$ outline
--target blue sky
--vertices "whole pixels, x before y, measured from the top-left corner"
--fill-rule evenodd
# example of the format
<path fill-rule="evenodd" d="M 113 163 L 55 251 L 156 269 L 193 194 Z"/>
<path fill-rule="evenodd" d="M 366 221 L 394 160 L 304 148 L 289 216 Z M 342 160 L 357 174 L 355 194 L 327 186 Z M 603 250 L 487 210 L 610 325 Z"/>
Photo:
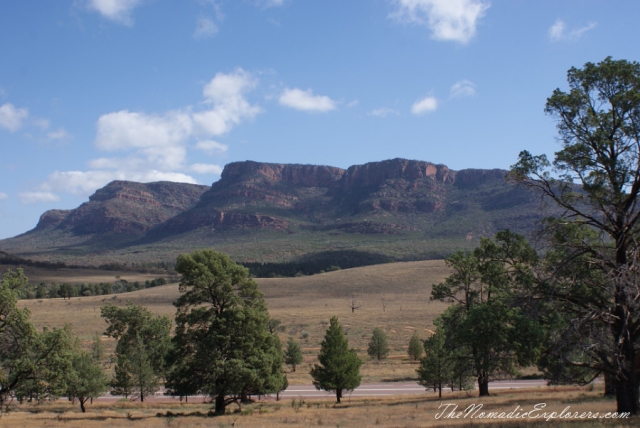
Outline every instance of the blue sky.
<path fill-rule="evenodd" d="M 216 181 L 225 163 L 246 160 L 282 163 L 322 164 L 342 167 L 398 157 L 442 163 L 452 168 L 508 168 L 522 149 L 551 155 L 558 147 L 553 119 L 544 115 L 544 102 L 556 87 L 566 88 L 566 70 L 606 58 L 638 60 L 640 1 L 420 0 L 27 0 L 0 2 L 0 239 L 33 229 L 44 210 L 75 208 L 97 189 L 115 179 L 142 181 L 166 180 L 210 184 Z"/>

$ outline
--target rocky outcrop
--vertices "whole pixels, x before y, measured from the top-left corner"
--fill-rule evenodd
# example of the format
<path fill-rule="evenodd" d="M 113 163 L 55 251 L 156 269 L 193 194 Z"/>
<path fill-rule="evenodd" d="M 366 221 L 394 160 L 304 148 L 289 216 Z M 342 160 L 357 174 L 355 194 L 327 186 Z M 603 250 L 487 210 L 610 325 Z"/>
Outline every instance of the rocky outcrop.
<path fill-rule="evenodd" d="M 427 162 L 402 159 L 397 158 L 391 160 L 369 163 L 362 165 L 350 166 L 342 178 L 341 185 L 343 189 L 374 187 L 382 185 L 385 181 L 395 179 L 401 179 L 409 181 L 425 178 L 430 178 L 441 183 L 452 183 L 454 179 L 454 172 L 444 165 L 437 165 Z"/>
<path fill-rule="evenodd" d="M 284 164 L 262 163 L 251 161 L 235 162 L 226 165 L 221 175 L 221 180 L 213 185 L 219 184 L 223 185 L 228 182 L 237 181 L 241 179 L 248 179 L 252 181 L 250 176 L 263 177 L 273 182 L 282 182 L 293 186 L 312 187 L 333 187 L 346 171 L 338 167 L 292 164 Z"/>
<path fill-rule="evenodd" d="M 49 210 L 42 214 L 37 225 L 35 229 L 40 230 L 57 227 L 73 210 Z"/>
<path fill-rule="evenodd" d="M 53 210 L 43 214 L 35 230 L 54 227 L 59 229 L 72 231 L 77 234 L 95 234 L 112 233 L 126 235 L 138 236 L 169 219 L 189 209 L 199 201 L 200 197 L 209 187 L 182 183 L 161 182 L 144 184 L 140 183 L 123 181 L 115 181 L 96 191 L 87 202 L 76 209 L 67 211 Z"/>

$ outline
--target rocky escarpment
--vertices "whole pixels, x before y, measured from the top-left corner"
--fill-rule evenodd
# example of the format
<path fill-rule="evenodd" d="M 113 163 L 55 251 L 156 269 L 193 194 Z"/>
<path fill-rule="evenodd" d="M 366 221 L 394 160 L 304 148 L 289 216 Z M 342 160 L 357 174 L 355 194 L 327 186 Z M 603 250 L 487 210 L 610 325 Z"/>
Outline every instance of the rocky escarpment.
<path fill-rule="evenodd" d="M 203 194 L 199 203 L 189 210 L 171 219 L 156 229 L 155 234 L 180 233 L 201 228 L 216 230 L 228 228 L 248 228 L 282 230 L 288 229 L 293 225 L 333 228 L 351 233 L 395 233 L 413 228 L 402 224 L 390 226 L 385 222 L 378 222 L 367 219 L 338 224 L 335 218 L 368 215 L 379 216 L 385 213 L 426 215 L 446 213 L 449 196 L 459 176 L 463 186 L 500 178 L 495 171 L 471 170 L 457 173 L 445 166 L 416 160 L 394 159 L 385 161 L 352 166 L 346 170 L 329 166 L 261 163 L 251 161 L 230 163 L 224 168 L 220 180 L 212 185 L 211 189 Z"/>
<path fill-rule="evenodd" d="M 113 233 L 117 234 L 139 236 L 154 227 L 190 208 L 198 202 L 201 195 L 210 187 L 181 183 L 161 182 L 144 184 L 140 183 L 123 181 L 115 181 L 96 191 L 94 195 L 90 196 L 89 201 L 74 210 L 51 210 L 42 215 L 40 221 L 34 230 L 40 230 L 52 227 L 61 230 L 67 230 L 77 234 L 96 234 Z"/>
<path fill-rule="evenodd" d="M 404 240 L 434 239 L 439 249 L 448 240 L 471 242 L 480 236 L 490 236 L 503 227 L 518 231 L 530 230 L 542 215 L 535 197 L 505 180 L 506 171 L 473 169 L 454 171 L 443 165 L 408 159 L 392 159 L 386 161 L 355 165 L 345 169 L 329 166 L 264 163 L 249 161 L 231 163 L 225 166 L 220 179 L 211 186 L 162 182 L 145 184 L 122 181 L 115 181 L 96 191 L 87 202 L 72 210 L 52 210 L 43 214 L 36 228 L 20 236 L 0 241 L 0 248 L 14 254 L 32 257 L 34 253 L 47 253 L 53 260 L 60 253 L 81 254 L 89 248 L 100 254 L 111 249 L 125 255 L 128 246 L 135 246 L 137 252 L 144 253 L 155 247 L 160 253 L 174 247 L 188 252 L 195 246 L 228 246 L 235 251 L 252 251 L 247 249 L 263 245 L 263 257 L 271 257 L 274 248 L 286 248 L 285 242 L 296 242 L 288 251 L 297 254 L 311 248 L 317 251 L 319 242 L 337 248 L 362 245 L 367 251 L 382 242 L 391 246 L 394 240 L 403 240 L 396 248 L 406 248 Z M 274 240 L 277 244 L 265 244 L 261 239 Z M 47 248 L 33 250 L 34 245 Z"/>
<path fill-rule="evenodd" d="M 341 187 L 346 190 L 357 188 L 363 188 L 376 186 L 380 186 L 388 180 L 396 180 L 401 179 L 407 181 L 412 181 L 429 178 L 437 182 L 449 184 L 453 182 L 455 173 L 444 165 L 437 165 L 427 162 L 395 158 L 391 160 L 369 163 L 362 165 L 356 165 L 348 168 L 341 181 Z"/>

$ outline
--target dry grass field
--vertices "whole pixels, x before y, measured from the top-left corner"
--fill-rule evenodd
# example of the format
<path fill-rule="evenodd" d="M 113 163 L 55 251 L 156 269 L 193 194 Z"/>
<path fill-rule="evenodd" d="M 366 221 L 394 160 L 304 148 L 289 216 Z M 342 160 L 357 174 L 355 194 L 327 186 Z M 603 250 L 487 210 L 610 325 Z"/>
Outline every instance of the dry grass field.
<path fill-rule="evenodd" d="M 570 413 L 595 412 L 602 414 L 614 411 L 615 402 L 602 399 L 602 391 L 589 391 L 584 388 L 570 388 L 552 389 L 546 387 L 533 390 L 515 390 L 498 392 L 491 397 L 481 399 L 458 393 L 444 395 L 442 401 L 432 392 L 399 398 L 344 399 L 342 404 L 336 405 L 333 400 L 304 400 L 298 408 L 294 408 L 291 400 L 257 402 L 240 408 L 232 404 L 228 410 L 229 414 L 222 417 L 206 417 L 212 406 L 206 403 L 187 404 L 176 401 L 163 403 L 97 402 L 89 406 L 86 414 L 79 413 L 78 407 L 65 400 L 37 405 L 24 405 L 0 418 L 0 426 L 29 428 L 34 427 L 64 427 L 73 428 L 114 427 L 282 427 L 308 427 L 315 426 L 338 427 L 468 427 L 584 427 L 626 427 L 637 426 L 637 420 L 577 419 L 570 420 L 533 418 L 516 420 L 507 418 L 487 419 L 478 418 L 481 411 L 504 413 L 518 411 L 522 413 L 531 411 L 542 403 L 547 406 L 531 416 L 542 416 L 543 412 L 560 414 L 568 405 Z M 448 416 L 453 408 L 443 414 L 442 404 L 451 403 L 458 406 L 457 411 L 463 411 L 471 405 L 482 405 L 482 409 L 473 417 L 455 419 Z"/>
<path fill-rule="evenodd" d="M 423 261 L 380 265 L 338 271 L 306 277 L 257 280 L 265 296 L 272 317 L 282 321 L 282 329 L 279 333 L 283 343 L 292 335 L 303 348 L 304 362 L 294 373 L 287 373 L 291 385 L 310 384 L 309 367 L 313 364 L 330 317 L 338 316 L 350 343 L 365 362 L 362 368 L 363 383 L 403 380 L 415 377 L 416 363 L 408 361 L 406 347 L 414 331 L 425 339 L 433 328 L 433 321 L 447 305 L 429 300 L 432 284 L 443 280 L 450 273 L 443 261 Z M 212 405 L 174 402 L 137 403 L 123 402 L 96 402 L 84 416 L 78 408 L 65 400 L 37 405 L 14 406 L 14 411 L 0 418 L 0 426 L 34 427 L 38 426 L 91 427 L 117 426 L 134 427 L 240 426 L 263 427 L 290 426 L 382 426 L 405 427 L 432 426 L 546 426 L 594 426 L 634 426 L 636 421 L 585 421 L 549 422 L 537 420 L 513 421 L 454 420 L 434 417 L 441 402 L 433 392 L 427 392 L 418 396 L 400 396 L 393 398 L 345 399 L 339 407 L 331 399 L 309 400 L 299 409 L 292 408 L 290 400 L 260 402 L 237 409 L 233 404 L 229 409 L 232 414 L 214 419 L 206 416 Z M 38 327 L 70 325 L 87 344 L 94 333 L 104 331 L 105 324 L 100 315 L 100 307 L 106 303 L 125 305 L 127 301 L 148 307 L 153 313 L 174 317 L 172 302 L 179 296 L 177 283 L 124 294 L 63 299 L 26 300 L 19 303 L 32 311 L 32 320 Z M 570 404 L 572 411 L 611 412 L 615 410 L 615 401 L 604 400 L 596 385 L 596 390 L 584 388 L 539 388 L 535 390 L 497 390 L 492 397 L 483 399 L 458 393 L 445 395 L 443 402 L 451 400 L 462 409 L 473 403 L 483 403 L 485 408 L 510 411 L 518 405 L 525 409 L 532 409 L 534 405 L 543 402 L 548 404 L 547 409 L 560 411 Z M 371 333 L 377 325 L 388 334 L 391 351 L 389 358 L 381 363 L 374 362 L 365 353 Z M 116 344 L 104 338 L 109 352 Z M 352 313 L 352 302 L 360 308 Z"/>
<path fill-rule="evenodd" d="M 300 343 L 304 357 L 304 364 L 288 376 L 290 384 L 310 384 L 309 367 L 313 363 L 331 316 L 338 316 L 351 346 L 357 349 L 365 364 L 362 369 L 363 381 L 398 380 L 415 376 L 416 364 L 408 361 L 406 347 L 415 330 L 424 339 L 433 328 L 433 321 L 445 308 L 446 304 L 429 301 L 432 283 L 442 282 L 449 272 L 443 261 L 421 261 L 379 265 L 343 270 L 305 277 L 269 279 L 256 279 L 264 293 L 271 316 L 282 321 L 282 330 L 279 334 L 284 344 L 290 335 Z M 20 304 L 31 309 L 33 323 L 39 327 L 59 327 L 69 324 L 80 338 L 87 341 L 96 333 L 102 333 L 106 326 L 100 315 L 100 307 L 105 304 L 125 305 L 127 301 L 148 307 L 152 312 L 173 318 L 175 310 L 172 304 L 179 295 L 177 283 L 128 293 L 104 296 L 78 297 L 69 300 L 57 299 L 24 300 Z M 372 362 L 365 352 L 372 332 L 377 325 L 388 333 L 391 352 L 388 360 L 381 363 Z M 68 270 L 69 274 L 80 273 L 84 282 L 99 282 L 87 279 L 91 271 L 83 272 Z M 130 281 L 142 275 L 128 275 L 124 273 L 112 273 Z M 108 351 L 115 345 L 104 338 Z M 352 300 L 359 309 L 351 310 Z"/>
<path fill-rule="evenodd" d="M 55 282 L 59 284 L 64 283 L 75 284 L 113 282 L 116 277 L 132 282 L 142 282 L 155 279 L 164 275 L 148 273 L 135 273 L 120 271 L 110 271 L 94 269 L 72 269 L 68 268 L 54 269 L 49 269 L 27 266 L 22 268 L 32 284 L 44 283 L 49 284 Z M 5 270 L 4 265 L 0 270 L 1 273 Z"/>

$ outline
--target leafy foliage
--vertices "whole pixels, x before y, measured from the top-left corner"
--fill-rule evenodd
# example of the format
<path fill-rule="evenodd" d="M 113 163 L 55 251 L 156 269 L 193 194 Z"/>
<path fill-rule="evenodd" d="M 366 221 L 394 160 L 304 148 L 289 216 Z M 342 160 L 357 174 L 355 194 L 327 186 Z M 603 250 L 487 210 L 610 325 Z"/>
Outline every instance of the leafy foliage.
<path fill-rule="evenodd" d="M 293 372 L 295 372 L 296 366 L 302 363 L 303 359 L 302 353 L 299 345 L 292 336 L 290 337 L 287 343 L 287 347 L 284 354 L 284 363 L 291 366 Z"/>
<path fill-rule="evenodd" d="M 73 397 L 77 398 L 80 404 L 82 412 L 86 412 L 85 404 L 89 400 L 100 396 L 109 389 L 107 379 L 101 368 L 100 364 L 95 360 L 91 354 L 86 352 L 76 351 L 72 357 L 71 362 L 71 370 L 67 373 L 66 380 L 66 393 L 69 397 Z"/>
<path fill-rule="evenodd" d="M 386 358 L 389 353 L 389 348 L 387 340 L 387 336 L 381 328 L 376 327 L 373 332 L 372 337 L 369 343 L 367 352 L 370 357 L 375 358 L 379 361 Z"/>
<path fill-rule="evenodd" d="M 538 283 L 535 267 L 538 263 L 538 256 L 523 237 L 507 230 L 497 233 L 495 240 L 483 238 L 479 247 L 471 254 L 456 252 L 446 262 L 454 271 L 443 283 L 433 286 L 431 299 L 455 302 L 438 320 L 449 342 L 457 344 L 459 357 L 465 356 L 472 363 L 478 382 L 480 395 L 489 395 L 488 383 L 491 378 L 499 374 L 515 374 L 517 366 L 530 364 L 537 360 L 544 331 L 537 321 L 529 315 L 530 307 L 525 299 Z"/>
<path fill-rule="evenodd" d="M 37 331 L 29 320 L 30 312 L 26 309 L 17 308 L 18 289 L 28 282 L 22 269 L 6 271 L 0 282 L 0 413 L 6 404 L 15 398 L 22 400 L 26 398 L 41 400 L 58 397 L 66 393 L 65 374 L 69 372 L 71 367 L 71 357 L 75 342 L 69 328 Z"/>
<path fill-rule="evenodd" d="M 167 316 L 155 316 L 146 308 L 128 303 L 124 309 L 111 304 L 101 307 L 101 315 L 108 324 L 106 334 L 118 340 L 116 347 L 116 362 L 115 377 L 112 383 L 113 389 L 112 393 L 121 392 L 125 395 L 134 392 L 138 394 L 141 402 L 147 396 L 156 392 L 159 388 L 160 379 L 165 377 L 166 371 L 165 356 L 168 352 L 171 345 L 170 337 L 171 321 Z"/>
<path fill-rule="evenodd" d="M 557 377 L 582 381 L 589 372 L 593 375 L 603 372 L 615 380 L 618 412 L 639 413 L 638 338 L 640 334 L 640 302 L 637 298 L 639 259 L 638 239 L 640 212 L 637 201 L 640 190 L 640 63 L 608 58 L 599 63 L 587 63 L 580 69 L 573 67 L 567 73 L 569 92 L 556 89 L 546 103 L 545 111 L 556 119 L 562 147 L 551 163 L 545 155 L 535 156 L 526 151 L 521 152 L 517 163 L 512 167 L 511 176 L 518 182 L 539 192 L 565 212 L 546 222 L 545 232 L 552 250 L 549 259 L 549 267 L 554 279 L 539 293 L 555 302 L 555 310 L 567 316 L 557 321 L 560 331 L 550 338 L 544 365 Z M 562 365 L 574 367 L 569 370 L 557 370 Z"/>
<path fill-rule="evenodd" d="M 420 360 L 420 366 L 417 370 L 419 380 L 419 384 L 439 392 L 439 398 L 442 398 L 442 390 L 454 376 L 454 361 L 449 351 L 446 346 L 446 338 L 443 330 L 439 330 L 424 342 L 424 348 L 426 352 L 426 356 Z"/>
<path fill-rule="evenodd" d="M 423 352 L 423 345 L 418 337 L 416 333 L 414 333 L 411 338 L 408 346 L 408 350 L 407 350 L 410 360 L 416 361 L 421 359 Z"/>
<path fill-rule="evenodd" d="M 167 387 L 172 395 L 186 395 L 200 392 L 215 398 L 215 414 L 224 414 L 226 404 L 236 399 L 245 399 L 250 394 L 263 394 L 280 391 L 283 384 L 282 362 L 283 358 L 280 343 L 268 330 L 269 317 L 263 295 L 254 281 L 248 278 L 247 270 L 231 261 L 227 255 L 210 250 L 202 250 L 178 256 L 176 270 L 183 275 L 180 287 L 182 294 L 175 304 L 177 308 L 175 334 L 173 341 L 175 348 L 170 359 L 174 365 L 169 375 Z"/>

